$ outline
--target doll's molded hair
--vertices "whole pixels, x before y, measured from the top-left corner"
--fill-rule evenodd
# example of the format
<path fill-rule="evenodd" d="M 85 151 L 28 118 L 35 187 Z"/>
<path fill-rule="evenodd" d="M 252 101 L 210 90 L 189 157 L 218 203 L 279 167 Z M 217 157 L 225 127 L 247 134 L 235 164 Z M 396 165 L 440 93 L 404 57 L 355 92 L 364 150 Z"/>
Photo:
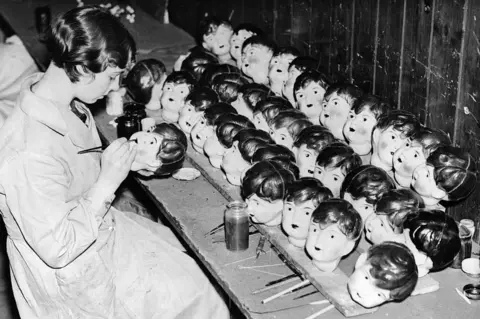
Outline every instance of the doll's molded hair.
<path fill-rule="evenodd" d="M 253 128 L 248 128 L 241 130 L 233 139 L 233 141 L 237 141 L 241 143 L 246 140 L 252 138 L 256 138 L 261 140 L 268 144 L 273 144 L 274 142 L 270 135 L 267 132 Z"/>
<path fill-rule="evenodd" d="M 319 224 L 321 229 L 324 229 L 333 224 L 337 224 L 340 231 L 350 240 L 356 240 L 361 237 L 361 232 L 363 228 L 363 224 L 361 216 L 349 202 L 345 200 L 337 198 L 330 198 L 320 203 L 319 205 L 312 214 L 312 222 Z"/>
<path fill-rule="evenodd" d="M 196 112 L 202 112 L 212 105 L 219 102 L 218 94 L 212 89 L 207 87 L 194 87 L 186 98 L 185 101 L 190 103 L 194 108 Z"/>
<path fill-rule="evenodd" d="M 266 97 L 264 100 L 259 101 L 256 106 L 254 112 L 254 114 L 258 113 L 262 113 L 268 109 L 271 108 L 275 108 L 276 111 L 277 109 L 277 115 L 280 111 L 281 110 L 294 109 L 290 102 L 285 98 L 284 97 L 276 96 L 272 96 L 274 95 Z"/>
<path fill-rule="evenodd" d="M 152 94 L 152 90 L 155 85 L 160 83 L 166 75 L 166 67 L 161 61 L 154 59 L 146 59 L 137 62 L 128 73 L 124 81 L 124 84 L 129 94 L 135 102 L 146 104 L 150 101 Z"/>
<path fill-rule="evenodd" d="M 312 83 L 315 83 L 319 85 L 324 89 L 327 91 L 330 85 L 330 80 L 324 74 L 314 70 L 306 70 L 306 71 L 300 74 L 297 78 L 294 84 L 294 92 L 296 92 L 300 89 L 304 89 L 309 85 Z M 296 94 L 295 96 L 294 94 L 295 98 L 296 100 Z"/>
<path fill-rule="evenodd" d="M 248 83 L 248 79 L 240 74 L 230 73 L 226 73 L 224 74 L 220 74 L 215 77 L 212 82 L 212 87 L 217 93 L 219 97 L 220 101 L 230 103 L 236 100 L 241 87 Z"/>
<path fill-rule="evenodd" d="M 300 51 L 296 48 L 292 46 L 285 46 L 283 47 L 278 47 L 275 51 L 273 55 L 273 57 L 278 57 L 284 55 L 291 55 L 295 57 L 295 58 L 299 56 L 300 56 Z"/>
<path fill-rule="evenodd" d="M 188 145 L 187 138 L 184 132 L 183 132 L 172 123 L 162 123 L 157 125 L 153 132 L 161 135 L 163 139 L 158 152 L 157 157 L 163 164 L 155 171 L 155 176 L 169 175 L 182 167 L 187 149 Z"/>
<path fill-rule="evenodd" d="M 262 84 L 254 83 L 249 83 L 242 86 L 238 92 L 242 94 L 242 97 L 246 104 L 249 109 L 253 112 L 255 109 L 257 104 L 261 101 L 266 99 L 271 93 L 270 89 L 266 86 Z"/>
<path fill-rule="evenodd" d="M 294 141 L 298 136 L 302 130 L 313 125 L 306 117 L 303 113 L 299 112 L 292 112 L 288 110 L 279 113 L 275 118 L 268 123 L 270 127 L 272 127 L 276 130 L 283 128 L 286 128 L 289 133 Z"/>
<path fill-rule="evenodd" d="M 332 133 L 326 128 L 322 126 L 318 125 L 313 125 L 304 129 L 303 129 L 297 137 L 293 145 L 295 147 L 299 148 L 305 144 L 307 149 L 311 149 L 318 153 L 328 145 L 332 143 L 336 140 Z"/>
<path fill-rule="evenodd" d="M 289 202 L 293 202 L 295 205 L 299 205 L 307 201 L 312 200 L 315 207 L 316 207 L 322 202 L 333 197 L 333 195 L 330 190 L 326 187 L 318 180 L 314 178 L 310 177 L 303 177 L 295 181 L 290 184 L 287 190 L 287 195 L 285 201 Z"/>
<path fill-rule="evenodd" d="M 363 95 L 363 91 L 357 86 L 350 83 L 336 83 L 329 86 L 324 96 L 324 101 L 329 101 L 331 96 L 334 94 L 344 99 L 350 106 L 352 108 L 355 102 Z"/>
<path fill-rule="evenodd" d="M 357 99 L 353 104 L 352 110 L 357 114 L 358 114 L 365 110 L 370 110 L 374 115 L 375 119 L 379 119 L 380 116 L 384 115 L 393 110 L 390 104 L 386 102 L 380 97 L 376 95 L 366 94 Z"/>
<path fill-rule="evenodd" d="M 250 32 L 254 35 L 264 36 L 264 31 L 255 25 L 250 23 L 240 23 L 234 30 L 234 34 L 238 34 L 241 30 L 244 30 Z"/>
<path fill-rule="evenodd" d="M 295 161 L 291 161 L 285 157 L 279 156 L 271 158 L 268 161 L 277 163 L 279 165 L 283 168 L 289 171 L 294 175 L 295 179 L 299 178 L 300 171 L 298 166 L 296 165 Z"/>
<path fill-rule="evenodd" d="M 271 159 L 274 158 L 283 158 L 291 162 L 295 162 L 295 156 L 293 152 L 285 146 L 277 144 L 270 144 L 263 148 L 257 150 L 253 155 L 251 162 L 253 163 Z"/>
<path fill-rule="evenodd" d="M 199 85 L 211 87 L 214 79 L 219 75 L 222 74 L 236 74 L 240 75 L 242 74 L 239 68 L 238 67 L 227 64 L 209 64 L 211 65 L 207 65 L 198 82 Z"/>
<path fill-rule="evenodd" d="M 356 154 L 352 148 L 344 143 L 340 142 L 335 142 L 328 145 L 321 151 L 317 157 L 316 162 L 316 166 L 326 167 L 331 168 L 336 168 L 340 167 L 347 176 L 351 171 L 360 166 L 362 163 L 361 159 L 358 154 Z"/>
<path fill-rule="evenodd" d="M 238 148 L 240 153 L 242 157 L 246 162 L 251 163 L 251 160 L 256 151 L 269 145 L 268 143 L 261 139 L 254 137 L 252 137 L 247 139 L 240 142 L 239 141 Z"/>
<path fill-rule="evenodd" d="M 449 135 L 442 130 L 429 128 L 430 127 L 421 126 L 417 133 L 412 137 L 413 141 L 419 143 L 422 147 L 424 154 L 427 159 L 430 153 L 440 146 L 449 146 L 452 144 Z"/>
<path fill-rule="evenodd" d="M 209 65 L 218 65 L 219 62 L 217 57 L 214 54 L 200 46 L 197 46 L 190 50 L 190 54 L 186 57 L 181 66 L 181 70 L 189 71 L 194 75 L 197 81 L 199 81 L 203 73 Z"/>
<path fill-rule="evenodd" d="M 397 131 L 401 132 L 404 138 L 409 138 L 413 136 L 417 133 L 420 128 L 420 124 L 417 118 L 413 113 L 403 110 L 393 110 L 386 113 L 379 117 L 376 125 L 373 130 L 378 129 L 383 131 L 390 127 Z"/>
<path fill-rule="evenodd" d="M 292 61 L 289 67 L 289 70 L 294 67 L 295 68 L 301 72 L 305 72 L 306 70 L 310 70 L 323 71 L 322 67 L 321 66 L 320 61 L 310 56 L 299 56 Z"/>
<path fill-rule="evenodd" d="M 220 116 L 215 122 L 214 125 L 216 125 L 216 135 L 219 141 L 224 147 L 228 149 L 232 146 L 233 140 L 237 133 L 244 129 L 249 128 L 254 128 L 253 123 L 246 117 L 242 115 L 238 114 L 229 113 Z"/>
<path fill-rule="evenodd" d="M 197 82 L 194 76 L 190 72 L 186 71 L 174 71 L 168 75 L 165 81 L 165 83 L 171 83 L 175 85 L 186 84 L 191 92 L 193 88 L 197 83 Z"/>
<path fill-rule="evenodd" d="M 460 250 L 461 245 L 459 235 L 459 230 L 457 224 L 453 218 L 438 210 L 421 211 L 417 214 L 408 216 L 404 224 L 404 228 L 409 230 L 410 238 L 417 249 L 421 252 L 425 253 L 432 261 L 433 265 L 431 271 L 437 271 L 442 269 L 449 265 L 454 259 L 457 254 Z"/>
<path fill-rule="evenodd" d="M 375 282 L 376 287 L 390 291 L 390 300 L 401 301 L 411 295 L 418 281 L 418 270 L 414 256 L 410 250 L 404 244 L 388 241 L 379 244 L 371 246 L 367 252 L 366 262 L 371 266 L 370 273 Z"/>
<path fill-rule="evenodd" d="M 276 49 L 276 45 L 274 41 L 270 39 L 270 38 L 263 35 L 255 35 L 245 40 L 242 46 L 242 54 L 247 46 L 251 45 L 252 46 L 258 46 L 267 48 L 268 50 L 272 52 L 272 56 Z"/>
<path fill-rule="evenodd" d="M 216 32 L 216 31 L 220 26 L 224 26 L 233 30 L 233 28 L 229 21 L 221 19 L 215 16 L 208 16 L 204 18 L 200 21 L 200 22 L 197 29 L 197 40 L 200 45 L 204 40 L 203 37 L 211 34 Z"/>
<path fill-rule="evenodd" d="M 475 188 L 477 180 L 477 173 L 475 159 L 467 152 L 459 148 L 451 146 L 441 146 L 434 150 L 427 159 L 427 164 L 433 166 L 434 170 L 433 171 L 434 177 L 437 187 L 445 191 L 448 195 L 448 201 L 459 201 L 465 199 L 472 193 Z"/>
<path fill-rule="evenodd" d="M 386 171 L 373 165 L 363 165 L 354 169 L 348 173 L 343 182 L 341 187 L 340 196 L 344 198 L 345 193 L 349 193 L 354 200 L 364 197 L 369 204 L 374 204 L 386 193 L 390 190 L 395 188 L 395 184 L 393 180 Z"/>
<path fill-rule="evenodd" d="M 235 108 L 229 104 L 224 102 L 220 102 L 212 105 L 204 111 L 204 117 L 206 121 L 206 124 L 212 126 L 218 118 L 220 116 L 223 114 L 230 113 L 238 114 L 238 113 Z"/>

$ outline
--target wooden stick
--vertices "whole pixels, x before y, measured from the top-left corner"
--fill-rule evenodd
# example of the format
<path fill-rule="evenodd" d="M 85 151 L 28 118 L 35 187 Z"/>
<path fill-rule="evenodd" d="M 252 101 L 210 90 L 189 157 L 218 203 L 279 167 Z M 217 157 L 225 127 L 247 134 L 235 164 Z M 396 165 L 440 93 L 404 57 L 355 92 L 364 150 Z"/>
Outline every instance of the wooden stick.
<path fill-rule="evenodd" d="M 463 299 L 469 304 L 471 304 L 471 301 L 457 288 L 455 288 L 457 293 L 458 293 L 459 296 Z"/>
<path fill-rule="evenodd" d="M 299 277 L 294 277 L 281 282 L 276 283 L 276 284 L 265 287 L 254 291 L 250 294 L 257 294 L 274 289 L 275 288 L 282 286 L 297 280 L 302 279 Z"/>
<path fill-rule="evenodd" d="M 330 305 L 321 310 L 316 313 L 315 313 L 310 316 L 304 319 L 314 319 L 325 313 L 330 310 L 334 308 L 334 305 Z"/>
<path fill-rule="evenodd" d="M 310 283 L 310 281 L 309 280 L 305 280 L 301 282 L 280 292 L 274 295 L 263 300 L 262 301 L 263 304 L 267 304 L 266 303 L 279 297 L 286 293 L 299 287 L 301 287 Z"/>

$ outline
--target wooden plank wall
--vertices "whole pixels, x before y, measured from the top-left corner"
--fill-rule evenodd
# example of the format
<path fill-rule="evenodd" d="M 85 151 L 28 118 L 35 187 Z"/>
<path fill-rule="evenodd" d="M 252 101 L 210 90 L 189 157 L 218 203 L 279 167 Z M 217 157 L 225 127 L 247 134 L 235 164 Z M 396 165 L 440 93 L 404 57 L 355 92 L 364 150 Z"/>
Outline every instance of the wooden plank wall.
<path fill-rule="evenodd" d="M 317 57 L 333 78 L 344 78 L 370 92 L 384 96 L 397 107 L 414 112 L 426 125 L 446 131 L 457 146 L 465 147 L 478 161 L 480 144 L 480 110 L 478 106 L 480 85 L 480 1 L 469 0 L 245 0 L 174 0 L 170 6 L 171 21 L 193 34 L 199 19 L 207 13 L 227 19 L 231 15 L 233 25 L 243 22 L 255 23 L 266 31 L 280 46 L 293 45 L 303 53 Z M 465 202 L 449 207 L 448 213 L 457 219 L 471 218 L 479 222 L 480 184 L 473 195 Z M 465 114 L 464 107 L 468 107 L 471 115 Z M 189 19 L 184 18 L 188 11 Z"/>

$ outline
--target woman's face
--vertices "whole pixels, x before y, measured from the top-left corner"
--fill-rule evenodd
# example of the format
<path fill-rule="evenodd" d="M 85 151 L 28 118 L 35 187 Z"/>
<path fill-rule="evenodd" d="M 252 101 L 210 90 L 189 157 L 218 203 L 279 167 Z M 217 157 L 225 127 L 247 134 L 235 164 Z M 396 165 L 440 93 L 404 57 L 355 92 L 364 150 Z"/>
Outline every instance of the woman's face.
<path fill-rule="evenodd" d="M 105 71 L 98 73 L 90 75 L 86 74 L 81 76 L 78 82 L 73 83 L 75 92 L 75 97 L 87 104 L 93 104 L 98 100 L 104 98 L 109 92 L 118 90 L 120 88 L 119 83 L 120 79 L 120 75 L 124 70 L 117 67 L 108 67 Z"/>

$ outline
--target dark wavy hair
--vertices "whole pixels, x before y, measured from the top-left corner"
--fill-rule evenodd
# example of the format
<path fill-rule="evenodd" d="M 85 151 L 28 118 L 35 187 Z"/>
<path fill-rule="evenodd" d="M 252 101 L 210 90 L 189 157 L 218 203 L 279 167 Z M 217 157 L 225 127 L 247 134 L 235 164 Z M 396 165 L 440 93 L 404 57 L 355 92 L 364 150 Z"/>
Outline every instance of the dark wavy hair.
<path fill-rule="evenodd" d="M 326 92 L 324 96 L 324 101 L 329 101 L 331 96 L 336 93 L 340 97 L 342 98 L 352 107 L 357 100 L 363 95 L 363 91 L 357 86 L 350 83 L 340 82 L 342 83 L 335 83 L 326 88 Z"/>
<path fill-rule="evenodd" d="M 274 95 L 266 97 L 264 100 L 260 100 L 257 104 L 254 110 L 254 114 L 258 113 L 262 113 L 266 110 L 273 107 L 277 110 L 277 115 L 281 110 L 294 109 L 290 102 L 285 98 L 284 97 L 276 96 L 272 96 Z"/>
<path fill-rule="evenodd" d="M 238 35 L 238 33 L 242 30 L 244 30 L 250 32 L 254 35 L 258 35 L 263 36 L 264 34 L 263 30 L 256 26 L 256 25 L 249 23 L 242 23 L 235 27 L 233 32 Z"/>
<path fill-rule="evenodd" d="M 238 93 L 242 93 L 242 97 L 246 104 L 249 109 L 253 112 L 255 109 L 257 104 L 261 101 L 267 98 L 271 94 L 270 88 L 262 84 L 254 83 L 248 83 L 239 88 Z"/>
<path fill-rule="evenodd" d="M 381 116 L 387 113 L 393 109 L 390 104 L 386 102 L 380 97 L 376 95 L 369 94 L 365 94 L 354 101 L 352 109 L 356 114 L 358 114 L 365 110 L 370 110 L 374 115 L 375 119 L 377 119 Z"/>
<path fill-rule="evenodd" d="M 204 117 L 206 121 L 206 124 L 211 126 L 214 125 L 215 121 L 223 114 L 229 113 L 238 114 L 238 113 L 234 107 L 227 103 L 221 102 L 213 104 L 204 111 Z"/>
<path fill-rule="evenodd" d="M 359 155 L 355 153 L 351 147 L 342 142 L 335 142 L 328 145 L 321 151 L 319 153 L 316 160 L 316 166 L 327 167 L 332 168 L 336 168 L 340 167 L 346 176 L 353 170 L 358 167 L 362 165 L 361 159 Z"/>
<path fill-rule="evenodd" d="M 318 180 L 314 178 L 310 177 L 303 177 L 295 181 L 290 184 L 287 190 L 287 195 L 285 201 L 289 202 L 293 202 L 295 205 L 299 205 L 307 201 L 311 200 L 316 208 L 321 202 L 322 202 L 333 197 L 333 195 L 330 190 L 326 187 Z"/>
<path fill-rule="evenodd" d="M 218 74 L 213 80 L 211 87 L 218 95 L 221 102 L 231 103 L 236 100 L 241 87 L 248 83 L 248 79 L 241 74 L 231 73 Z"/>
<path fill-rule="evenodd" d="M 283 145 L 275 144 L 270 144 L 263 148 L 257 150 L 252 156 L 251 163 L 260 162 L 260 161 L 269 160 L 275 158 L 283 158 L 289 161 L 294 162 L 296 161 L 294 153 L 289 149 Z"/>
<path fill-rule="evenodd" d="M 238 67 L 227 64 L 210 64 L 206 66 L 206 67 L 199 80 L 199 85 L 210 87 L 212 86 L 213 81 L 218 75 L 223 74 L 236 74 L 240 75 L 242 74 L 239 68 L 236 68 Z"/>
<path fill-rule="evenodd" d="M 194 75 L 197 81 L 199 81 L 203 73 L 206 69 L 208 65 L 215 65 L 219 64 L 218 58 L 214 54 L 200 46 L 196 46 L 188 51 L 191 53 L 186 57 L 181 66 L 181 70 L 188 71 Z"/>
<path fill-rule="evenodd" d="M 185 99 L 186 102 L 190 102 L 194 108 L 196 112 L 202 112 L 212 105 L 219 102 L 218 96 L 214 90 L 210 88 L 206 87 L 194 87 L 190 92 Z"/>
<path fill-rule="evenodd" d="M 170 175 L 183 166 L 188 145 L 187 138 L 185 134 L 177 127 L 171 123 L 162 123 L 157 125 L 153 132 L 161 135 L 163 139 L 156 157 L 163 163 L 155 172 L 155 176 L 159 176 Z"/>
<path fill-rule="evenodd" d="M 310 120 L 307 119 L 304 113 L 287 110 L 282 112 L 281 112 L 274 118 L 268 123 L 270 127 L 272 127 L 276 130 L 283 128 L 286 128 L 288 132 L 291 136 L 294 142 L 302 130 L 313 125 Z"/>
<path fill-rule="evenodd" d="M 318 153 L 328 145 L 332 143 L 336 140 L 332 133 L 326 128 L 322 126 L 318 125 L 313 125 L 304 129 L 303 129 L 297 137 L 293 145 L 295 147 L 300 148 L 300 146 L 305 145 L 309 149 L 311 149 Z"/>
<path fill-rule="evenodd" d="M 228 149 L 228 148 L 232 147 L 234 137 L 242 130 L 248 128 L 253 129 L 254 127 L 253 123 L 246 117 L 239 114 L 227 113 L 222 115 L 216 120 L 214 124 L 216 127 L 216 135 L 221 145 Z"/>
<path fill-rule="evenodd" d="M 150 101 L 153 87 L 161 82 L 162 78 L 167 76 L 166 66 L 161 61 L 154 59 L 146 59 L 137 62 L 128 73 L 123 83 L 126 87 L 127 91 L 134 101 L 138 103 L 146 104 Z"/>
<path fill-rule="evenodd" d="M 320 61 L 310 56 L 298 56 L 298 57 L 294 59 L 291 63 L 289 67 L 289 70 L 294 67 L 302 73 L 307 70 L 323 71 Z"/>
<path fill-rule="evenodd" d="M 404 138 L 410 138 L 416 134 L 420 128 L 420 123 L 417 118 L 413 113 L 403 110 L 393 110 L 386 113 L 379 117 L 376 125 L 373 130 L 378 129 L 382 131 L 386 129 L 391 126 L 395 130 L 400 132 Z"/>

